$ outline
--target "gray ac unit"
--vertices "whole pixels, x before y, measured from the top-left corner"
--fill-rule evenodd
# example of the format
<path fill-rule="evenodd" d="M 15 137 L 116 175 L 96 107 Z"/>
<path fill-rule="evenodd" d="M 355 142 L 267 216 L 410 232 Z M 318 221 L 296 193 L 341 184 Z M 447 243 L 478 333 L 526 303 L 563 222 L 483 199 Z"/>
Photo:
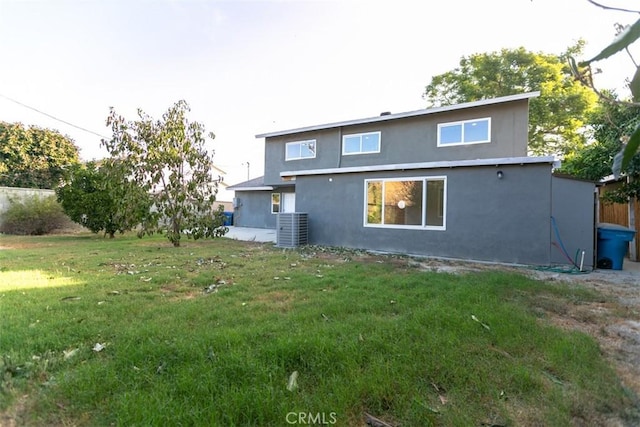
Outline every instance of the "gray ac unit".
<path fill-rule="evenodd" d="M 277 216 L 277 241 L 275 246 L 291 248 L 308 244 L 308 222 L 307 213 L 279 213 Z"/>

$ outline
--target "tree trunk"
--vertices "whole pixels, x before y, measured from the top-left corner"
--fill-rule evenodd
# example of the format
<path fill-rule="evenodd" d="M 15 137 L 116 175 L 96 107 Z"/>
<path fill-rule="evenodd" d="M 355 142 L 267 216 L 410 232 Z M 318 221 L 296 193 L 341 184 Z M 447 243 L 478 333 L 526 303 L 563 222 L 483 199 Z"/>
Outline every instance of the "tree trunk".
<path fill-rule="evenodd" d="M 174 247 L 179 247 L 180 245 L 180 237 L 181 239 L 180 232 L 180 223 L 175 217 L 174 219 L 173 217 L 171 226 L 173 235 L 171 240 Z"/>

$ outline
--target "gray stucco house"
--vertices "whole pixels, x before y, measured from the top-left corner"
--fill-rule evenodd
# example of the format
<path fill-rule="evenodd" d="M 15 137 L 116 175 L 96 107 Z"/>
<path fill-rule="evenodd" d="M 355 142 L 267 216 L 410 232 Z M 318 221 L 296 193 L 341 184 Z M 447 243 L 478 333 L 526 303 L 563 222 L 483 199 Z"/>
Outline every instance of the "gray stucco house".
<path fill-rule="evenodd" d="M 535 265 L 568 264 L 579 258 L 587 270 L 594 266 L 594 212 L 595 184 L 558 175 L 553 170 L 559 165 L 554 157 L 531 157 L 527 155 L 528 103 L 540 93 L 534 92 L 396 114 L 384 113 L 379 116 L 267 133 L 256 135 L 265 140 L 265 176 L 228 187 L 235 192 L 234 225 L 238 227 L 276 228 L 278 214 L 282 212 L 302 212 L 308 215 L 308 243 L 419 255 Z"/>

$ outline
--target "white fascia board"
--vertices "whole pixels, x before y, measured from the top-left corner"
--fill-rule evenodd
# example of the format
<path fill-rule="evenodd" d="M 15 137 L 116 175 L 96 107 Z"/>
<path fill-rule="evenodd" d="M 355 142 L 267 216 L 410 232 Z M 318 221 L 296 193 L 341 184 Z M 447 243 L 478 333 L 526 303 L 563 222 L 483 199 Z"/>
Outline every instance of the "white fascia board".
<path fill-rule="evenodd" d="M 626 179 L 627 178 L 626 174 L 623 174 L 616 178 L 613 174 L 606 176 L 599 180 L 599 182 L 604 184 L 608 183 L 621 181 Z"/>
<path fill-rule="evenodd" d="M 232 188 L 230 187 L 226 189 L 232 190 L 237 192 L 246 191 L 262 191 L 273 190 L 274 188 L 270 186 L 263 186 L 259 187 L 250 187 Z"/>
<path fill-rule="evenodd" d="M 211 168 L 219 173 L 223 175 L 224 175 L 228 174 L 223 170 L 215 165 L 211 165 Z"/>
<path fill-rule="evenodd" d="M 520 157 L 498 158 L 468 160 L 446 161 L 396 164 L 335 168 L 293 171 L 285 171 L 280 173 L 281 177 L 317 175 L 370 172 L 404 170 L 431 169 L 465 167 L 484 166 L 518 165 L 548 163 L 555 166 L 558 160 L 553 156 L 542 156 L 540 157 Z"/>
<path fill-rule="evenodd" d="M 432 114 L 451 111 L 503 103 L 533 98 L 539 96 L 541 92 L 537 91 L 522 94 L 518 94 L 495 98 L 444 106 L 386 115 L 331 123 L 286 130 L 263 133 L 255 136 L 257 138 L 264 138 L 294 134 L 299 133 L 340 127 L 361 124 L 373 123 Z"/>

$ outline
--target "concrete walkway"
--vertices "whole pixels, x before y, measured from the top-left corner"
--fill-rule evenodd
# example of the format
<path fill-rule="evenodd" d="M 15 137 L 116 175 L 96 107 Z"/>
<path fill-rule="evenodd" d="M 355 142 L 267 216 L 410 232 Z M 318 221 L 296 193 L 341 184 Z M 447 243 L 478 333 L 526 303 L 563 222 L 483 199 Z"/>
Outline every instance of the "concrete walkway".
<path fill-rule="evenodd" d="M 229 232 L 224 237 L 236 240 L 248 241 L 263 242 L 276 243 L 277 237 L 275 229 L 254 228 L 242 227 L 229 226 Z"/>

